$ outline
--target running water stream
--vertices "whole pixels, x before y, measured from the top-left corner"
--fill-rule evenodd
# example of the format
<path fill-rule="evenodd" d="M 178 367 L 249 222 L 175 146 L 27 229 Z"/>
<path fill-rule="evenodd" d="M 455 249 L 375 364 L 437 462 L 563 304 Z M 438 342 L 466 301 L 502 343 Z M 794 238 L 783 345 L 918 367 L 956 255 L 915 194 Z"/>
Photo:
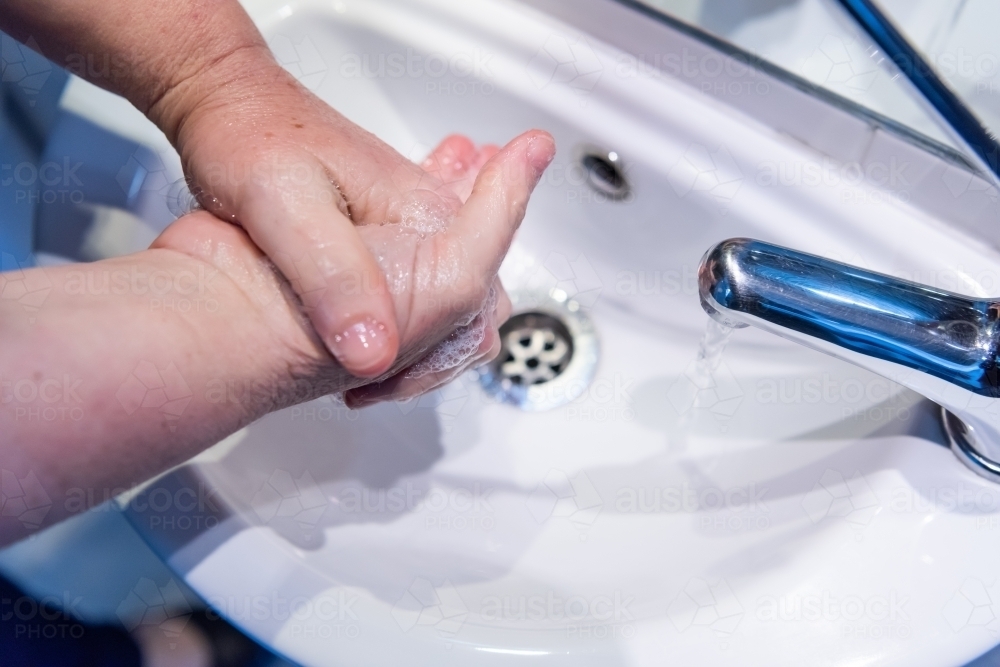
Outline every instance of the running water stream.
<path fill-rule="evenodd" d="M 734 328 L 710 318 L 707 323 L 705 331 L 700 340 L 695 365 L 696 383 L 700 388 L 712 384 L 712 376 L 721 364 L 724 351 L 731 337 Z"/>
<path fill-rule="evenodd" d="M 724 351 L 730 339 L 734 329 L 710 318 L 700 340 L 694 363 L 690 366 L 685 374 L 687 382 L 687 391 L 692 392 L 689 405 L 682 413 L 678 425 L 676 441 L 671 446 L 682 450 L 686 447 L 696 414 L 700 408 L 711 407 L 705 403 L 706 390 L 711 391 L 716 384 L 714 375 L 721 365 Z"/>

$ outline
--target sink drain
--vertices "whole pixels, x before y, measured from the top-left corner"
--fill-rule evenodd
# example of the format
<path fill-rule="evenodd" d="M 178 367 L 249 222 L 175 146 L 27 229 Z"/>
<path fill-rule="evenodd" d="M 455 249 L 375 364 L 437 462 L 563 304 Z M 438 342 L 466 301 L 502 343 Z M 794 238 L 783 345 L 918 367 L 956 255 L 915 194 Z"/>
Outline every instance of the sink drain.
<path fill-rule="evenodd" d="M 543 384 L 557 378 L 571 361 L 573 350 L 572 339 L 565 326 L 555 318 L 541 312 L 529 312 L 516 315 L 501 328 L 502 350 L 503 359 L 498 368 L 499 375 L 517 385 Z"/>
<path fill-rule="evenodd" d="M 557 290 L 544 296 L 514 292 L 511 296 L 515 314 L 500 328 L 501 351 L 494 361 L 480 369 L 480 380 L 487 392 L 495 398 L 529 411 L 547 410 L 569 403 L 583 394 L 594 377 L 599 353 L 599 346 L 592 323 L 581 311 L 579 305 Z"/>

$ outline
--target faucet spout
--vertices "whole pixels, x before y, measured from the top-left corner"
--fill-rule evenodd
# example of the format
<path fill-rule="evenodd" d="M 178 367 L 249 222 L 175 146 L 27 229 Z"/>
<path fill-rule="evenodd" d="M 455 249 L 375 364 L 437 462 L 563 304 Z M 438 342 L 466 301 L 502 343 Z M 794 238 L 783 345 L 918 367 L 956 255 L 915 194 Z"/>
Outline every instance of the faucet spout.
<path fill-rule="evenodd" d="M 943 408 L 945 430 L 958 457 L 976 473 L 1000 483 L 1000 300 L 973 299 L 755 240 L 731 238 L 708 250 L 699 268 L 699 289 L 703 307 L 715 320 L 734 327 L 753 325 L 860 366 L 920 393 Z"/>

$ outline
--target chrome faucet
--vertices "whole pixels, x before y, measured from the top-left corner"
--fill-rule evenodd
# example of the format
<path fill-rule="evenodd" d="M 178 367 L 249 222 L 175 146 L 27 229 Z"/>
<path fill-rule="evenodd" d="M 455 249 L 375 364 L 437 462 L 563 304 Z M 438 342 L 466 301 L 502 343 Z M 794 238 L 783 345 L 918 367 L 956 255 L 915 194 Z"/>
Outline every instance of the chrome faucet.
<path fill-rule="evenodd" d="M 1000 483 L 1000 301 L 973 299 L 751 239 L 729 239 L 708 250 L 699 268 L 699 286 L 702 305 L 716 321 L 732 327 L 755 326 L 863 367 L 915 391 L 941 406 L 944 426 L 955 454 L 977 474 Z"/>

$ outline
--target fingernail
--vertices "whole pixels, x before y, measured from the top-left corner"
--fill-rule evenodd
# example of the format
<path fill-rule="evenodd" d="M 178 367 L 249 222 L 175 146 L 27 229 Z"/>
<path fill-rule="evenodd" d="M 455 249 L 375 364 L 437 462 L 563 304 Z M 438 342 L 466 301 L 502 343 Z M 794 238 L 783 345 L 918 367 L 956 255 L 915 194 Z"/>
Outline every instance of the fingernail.
<path fill-rule="evenodd" d="M 554 143 L 551 137 L 543 134 L 531 137 L 526 154 L 530 164 L 534 170 L 536 184 L 555 156 Z"/>
<path fill-rule="evenodd" d="M 372 318 L 366 318 L 351 325 L 341 333 L 333 335 L 327 342 L 330 351 L 345 368 L 353 374 L 361 376 L 366 376 L 383 372 L 391 361 L 386 359 L 391 342 L 385 325 Z"/>

